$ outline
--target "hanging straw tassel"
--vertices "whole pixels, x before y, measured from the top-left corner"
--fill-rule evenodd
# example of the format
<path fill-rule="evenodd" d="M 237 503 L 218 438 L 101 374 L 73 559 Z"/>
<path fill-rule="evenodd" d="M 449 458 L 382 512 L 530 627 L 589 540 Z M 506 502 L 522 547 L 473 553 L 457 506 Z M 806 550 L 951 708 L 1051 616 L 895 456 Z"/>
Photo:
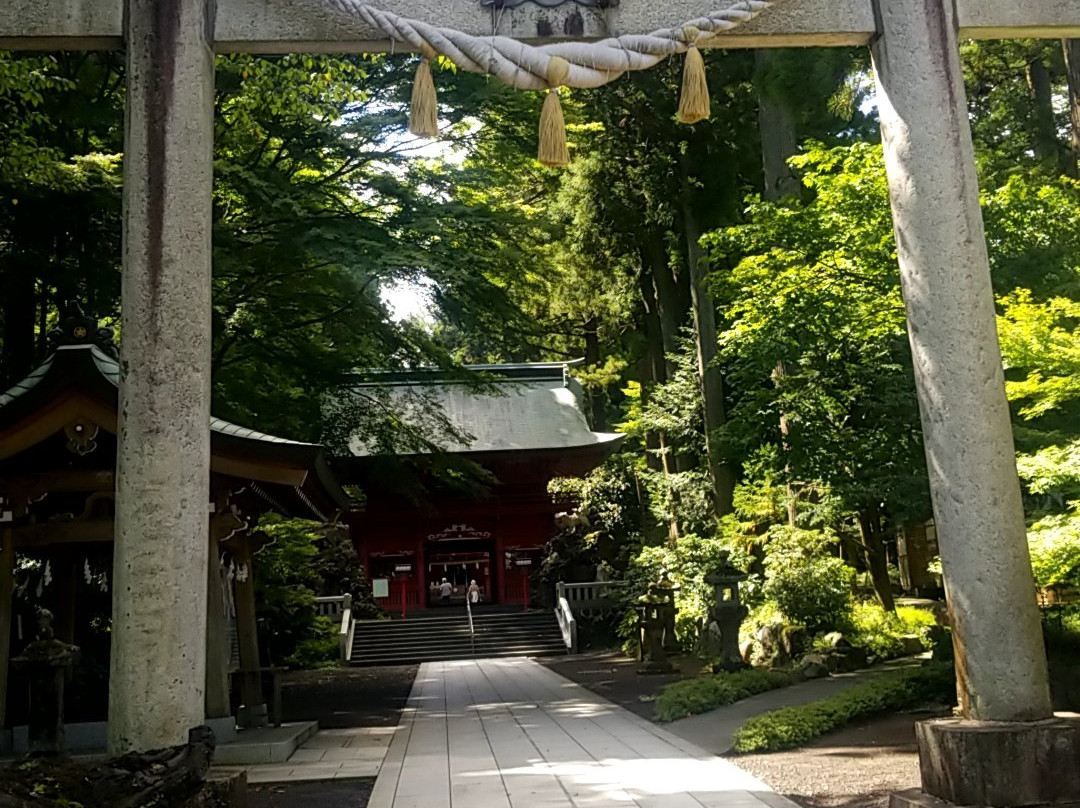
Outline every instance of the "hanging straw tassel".
<path fill-rule="evenodd" d="M 699 33 L 696 29 L 689 28 L 684 31 L 684 35 L 691 44 L 686 54 L 678 118 L 681 123 L 693 124 L 711 117 L 711 104 L 703 57 L 696 43 Z"/>
<path fill-rule="evenodd" d="M 558 87 L 564 85 L 569 77 L 570 65 L 565 59 L 556 56 L 550 58 L 547 69 L 547 80 L 550 88 L 544 103 L 540 124 L 538 161 L 545 166 L 564 167 L 569 164 L 569 153 L 567 143 L 565 122 Z"/>
<path fill-rule="evenodd" d="M 408 129 L 414 135 L 425 138 L 437 138 L 439 134 L 437 96 L 431 70 L 430 62 L 437 55 L 431 47 L 425 44 L 422 49 L 422 58 L 415 77 L 411 102 Z"/>

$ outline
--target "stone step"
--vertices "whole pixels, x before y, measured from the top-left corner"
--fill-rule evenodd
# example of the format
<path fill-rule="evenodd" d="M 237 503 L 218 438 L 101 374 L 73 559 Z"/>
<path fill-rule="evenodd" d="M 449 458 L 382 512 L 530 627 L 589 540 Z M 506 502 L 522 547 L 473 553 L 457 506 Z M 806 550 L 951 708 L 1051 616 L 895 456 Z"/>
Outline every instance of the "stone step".
<path fill-rule="evenodd" d="M 403 620 L 362 622 L 356 624 L 351 659 L 353 665 L 369 665 L 493 657 L 529 656 L 562 654 L 566 651 L 556 619 L 551 612 L 503 612 L 478 615 L 474 618 L 475 636 L 470 636 L 467 614 L 444 615 Z"/>

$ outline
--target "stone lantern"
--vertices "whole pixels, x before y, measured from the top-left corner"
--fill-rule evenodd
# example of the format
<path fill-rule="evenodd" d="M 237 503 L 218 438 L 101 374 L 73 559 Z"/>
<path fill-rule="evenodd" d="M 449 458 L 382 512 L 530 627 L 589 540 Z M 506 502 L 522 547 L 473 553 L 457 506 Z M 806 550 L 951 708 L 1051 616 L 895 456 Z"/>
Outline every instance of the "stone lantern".
<path fill-rule="evenodd" d="M 21 655 L 12 659 L 12 665 L 27 671 L 29 682 L 29 752 L 33 754 L 56 755 L 62 753 L 64 748 L 64 727 L 63 712 L 65 684 L 79 655 L 79 648 L 54 638 L 52 625 L 53 615 L 47 610 L 41 609 L 38 616 L 39 624 L 38 638 L 27 645 Z"/>
<path fill-rule="evenodd" d="M 708 628 L 710 652 L 719 657 L 718 668 L 725 670 L 737 670 L 744 667 L 739 647 L 739 635 L 741 624 L 749 611 L 740 601 L 739 584 L 747 579 L 748 575 L 731 564 L 729 552 L 725 551 L 720 554 L 721 558 L 719 565 L 705 577 L 705 582 L 714 587 L 715 600 L 710 612 L 711 621 Z M 718 634 L 718 641 L 714 639 Z"/>
<path fill-rule="evenodd" d="M 667 653 L 680 653 L 681 647 L 676 636 L 675 623 L 678 609 L 675 604 L 675 597 L 682 587 L 670 580 L 668 573 L 663 571 L 660 581 L 649 587 L 649 594 L 660 604 L 660 618 L 663 623 L 663 636 L 662 641 L 664 649 Z"/>
<path fill-rule="evenodd" d="M 645 664 L 640 673 L 666 673 L 672 670 L 664 645 L 664 638 L 666 622 L 667 601 L 651 592 L 638 599 L 635 608 L 638 618 L 639 640 L 639 660 Z"/>

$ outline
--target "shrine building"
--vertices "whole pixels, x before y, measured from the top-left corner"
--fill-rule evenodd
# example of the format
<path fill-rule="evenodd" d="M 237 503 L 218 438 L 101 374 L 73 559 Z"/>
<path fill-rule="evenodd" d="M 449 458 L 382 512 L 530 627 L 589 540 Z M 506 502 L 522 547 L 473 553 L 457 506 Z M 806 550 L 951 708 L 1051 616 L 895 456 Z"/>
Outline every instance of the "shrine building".
<path fill-rule="evenodd" d="M 26 678 L 9 660 L 38 633 L 37 605 L 51 611 L 56 639 L 79 646 L 82 653 L 67 694 L 68 749 L 104 748 L 110 660 L 117 440 L 120 367 L 112 333 L 79 316 L 68 318 L 50 337 L 52 352 L 30 375 L 0 396 L 0 750 L 22 749 L 27 718 Z M 256 623 L 253 560 L 262 539 L 247 532 L 264 513 L 272 512 L 326 522 L 351 504 L 334 477 L 321 446 L 278 438 L 212 417 L 210 471 L 204 498 L 189 506 L 204 509 L 208 549 L 206 716 L 222 741 L 232 738 L 237 701 L 249 706 L 241 723 L 264 724 L 267 701 L 262 691 L 259 642 Z"/>
<path fill-rule="evenodd" d="M 526 605 L 531 601 L 530 577 L 541 562 L 544 546 L 555 532 L 556 509 L 547 487 L 554 477 L 587 475 L 617 449 L 624 436 L 591 431 L 583 409 L 583 390 L 569 375 L 569 363 L 471 366 L 469 370 L 487 380 L 482 388 L 434 371 L 393 373 L 357 388 L 380 389 L 403 420 L 416 419 L 437 403 L 460 438 L 441 443 L 450 462 L 425 452 L 379 454 L 355 438 L 350 447 L 353 456 L 334 461 L 340 481 L 363 488 L 366 502 L 362 509 L 349 511 L 343 516 L 382 608 L 396 614 L 444 605 L 440 587 L 444 577 L 453 588 L 450 603 L 460 605 L 471 581 L 476 580 L 485 604 Z M 404 460 L 419 468 L 426 495 L 417 499 L 415 476 L 407 483 L 395 481 L 393 467 Z M 482 483 L 455 487 L 444 481 L 469 474 L 453 468 L 455 462 L 480 472 Z"/>

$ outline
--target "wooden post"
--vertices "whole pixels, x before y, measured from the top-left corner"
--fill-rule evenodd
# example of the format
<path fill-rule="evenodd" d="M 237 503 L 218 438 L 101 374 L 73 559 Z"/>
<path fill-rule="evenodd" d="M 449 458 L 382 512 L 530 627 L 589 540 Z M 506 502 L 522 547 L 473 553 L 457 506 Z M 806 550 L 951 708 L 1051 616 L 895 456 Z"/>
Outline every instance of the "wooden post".
<path fill-rule="evenodd" d="M 0 535 L 2 542 L 0 549 L 0 730 L 6 727 L 6 711 L 13 605 L 14 565 L 15 561 L 13 533 L 11 527 L 5 527 Z"/>
<path fill-rule="evenodd" d="M 241 666 L 241 699 L 246 708 L 247 720 L 250 726 L 263 726 L 266 722 L 266 705 L 261 686 L 260 659 L 257 630 L 253 567 L 248 535 L 242 535 L 233 540 L 235 544 L 234 557 L 238 569 L 246 570 L 246 579 L 242 581 L 238 578 L 234 583 L 236 614 Z"/>
<path fill-rule="evenodd" d="M 207 576 L 207 629 L 206 634 L 207 658 L 205 698 L 205 710 L 207 718 L 222 718 L 230 715 L 228 672 L 228 653 L 220 570 L 219 538 L 215 533 L 212 517 L 209 538 L 209 554 Z"/>

